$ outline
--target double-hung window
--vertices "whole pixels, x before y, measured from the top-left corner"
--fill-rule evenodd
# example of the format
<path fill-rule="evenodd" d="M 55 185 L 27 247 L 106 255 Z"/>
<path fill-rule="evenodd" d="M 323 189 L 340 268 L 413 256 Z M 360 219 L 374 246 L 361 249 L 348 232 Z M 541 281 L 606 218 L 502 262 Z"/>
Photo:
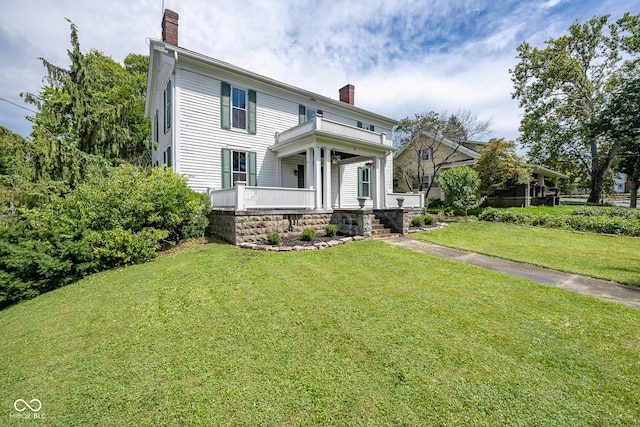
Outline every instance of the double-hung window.
<path fill-rule="evenodd" d="M 239 151 L 232 151 L 232 183 L 234 186 L 237 181 L 247 182 L 247 153 Z"/>
<path fill-rule="evenodd" d="M 225 188 L 233 186 L 239 181 L 247 183 L 250 186 L 257 186 L 256 177 L 257 170 L 256 165 L 256 153 L 252 151 L 245 151 L 222 148 L 222 187 Z"/>
<path fill-rule="evenodd" d="M 371 198 L 373 191 L 373 169 L 366 167 L 358 167 L 358 197 L 364 197 Z"/>
<path fill-rule="evenodd" d="M 257 98 L 257 94 L 255 90 L 247 90 L 236 87 L 232 87 L 229 83 L 221 82 L 221 128 L 226 129 L 236 129 L 245 130 L 250 134 L 256 134 Z"/>
<path fill-rule="evenodd" d="M 247 94 L 245 90 L 234 87 L 232 89 L 232 127 L 238 129 L 247 129 Z"/>

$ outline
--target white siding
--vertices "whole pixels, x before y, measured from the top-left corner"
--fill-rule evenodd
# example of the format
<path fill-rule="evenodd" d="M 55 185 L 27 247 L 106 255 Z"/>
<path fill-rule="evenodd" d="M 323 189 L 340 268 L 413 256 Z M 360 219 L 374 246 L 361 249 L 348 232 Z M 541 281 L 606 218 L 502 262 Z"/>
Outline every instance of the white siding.
<path fill-rule="evenodd" d="M 163 163 L 163 153 L 172 142 L 172 133 L 175 133 L 174 148 L 174 170 L 189 177 L 189 184 L 193 189 L 203 192 L 208 188 L 218 188 L 222 187 L 221 166 L 221 149 L 226 148 L 256 152 L 258 186 L 275 187 L 279 186 L 296 188 L 298 180 L 293 172 L 299 164 L 305 164 L 304 157 L 283 159 L 279 164 L 275 155 L 267 148 L 275 142 L 275 134 L 298 125 L 298 108 L 300 104 L 315 110 L 323 110 L 324 118 L 355 126 L 358 120 L 375 126 L 375 132 L 386 132 L 386 143 L 391 145 L 391 129 L 365 115 L 355 112 L 353 116 L 346 116 L 343 111 L 334 112 L 324 104 L 315 102 L 260 82 L 229 74 L 217 75 L 204 65 L 200 67 L 181 63 L 177 67 L 172 80 L 174 93 L 172 129 L 164 134 L 161 94 L 166 81 L 162 85 L 155 107 L 159 112 L 159 134 L 158 149 L 152 151 L 153 162 Z M 256 90 L 257 106 L 256 114 L 257 132 L 254 136 L 244 131 L 222 129 L 220 121 L 220 94 L 222 81 L 246 90 Z M 357 206 L 357 165 L 347 165 L 344 170 L 342 192 L 344 206 Z M 332 203 L 337 206 L 339 197 L 338 168 L 332 168 Z M 391 192 L 392 168 L 390 159 L 387 163 L 387 188 Z"/>

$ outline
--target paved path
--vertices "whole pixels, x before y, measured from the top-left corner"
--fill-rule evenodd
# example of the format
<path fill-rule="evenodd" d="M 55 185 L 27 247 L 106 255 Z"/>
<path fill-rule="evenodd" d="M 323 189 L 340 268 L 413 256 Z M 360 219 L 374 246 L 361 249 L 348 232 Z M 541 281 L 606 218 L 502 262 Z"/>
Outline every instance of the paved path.
<path fill-rule="evenodd" d="M 404 237 L 385 241 L 391 244 L 416 251 L 451 259 L 508 274 L 540 283 L 549 285 L 591 296 L 612 302 L 616 302 L 640 309 L 640 288 L 621 284 L 614 282 L 566 273 L 470 252 L 453 249 L 427 242 Z"/>

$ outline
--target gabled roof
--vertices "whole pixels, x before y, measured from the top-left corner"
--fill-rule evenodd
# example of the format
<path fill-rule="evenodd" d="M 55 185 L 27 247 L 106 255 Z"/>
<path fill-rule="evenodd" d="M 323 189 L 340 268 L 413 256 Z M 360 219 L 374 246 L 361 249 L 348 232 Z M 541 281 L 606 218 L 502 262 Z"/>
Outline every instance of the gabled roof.
<path fill-rule="evenodd" d="M 442 138 L 441 141 L 443 144 L 451 148 L 451 149 L 467 155 L 473 159 L 477 159 L 480 155 L 480 153 L 474 149 L 470 148 L 471 146 L 486 145 L 486 143 L 476 142 L 470 141 L 464 142 L 459 144 L 447 138 Z M 410 143 L 406 145 L 400 150 L 396 154 L 397 157 L 403 152 L 408 149 L 412 146 L 415 140 Z M 421 134 L 435 140 L 437 139 L 432 134 L 425 131 Z"/>
<path fill-rule="evenodd" d="M 398 124 L 397 120 L 318 94 L 278 81 L 217 59 L 158 40 L 150 40 L 150 59 L 147 93 L 148 99 L 146 114 L 149 118 L 154 114 L 149 109 L 149 105 L 153 105 L 154 99 L 148 98 L 155 96 L 151 89 L 153 70 L 160 66 L 161 54 L 168 54 L 174 56 L 176 64 L 181 61 L 198 64 L 215 70 L 224 76 L 245 78 L 285 92 L 292 95 L 309 100 L 316 103 L 329 106 L 333 109 L 345 111 L 351 114 L 357 114 L 370 117 L 372 119 L 392 127 Z"/>

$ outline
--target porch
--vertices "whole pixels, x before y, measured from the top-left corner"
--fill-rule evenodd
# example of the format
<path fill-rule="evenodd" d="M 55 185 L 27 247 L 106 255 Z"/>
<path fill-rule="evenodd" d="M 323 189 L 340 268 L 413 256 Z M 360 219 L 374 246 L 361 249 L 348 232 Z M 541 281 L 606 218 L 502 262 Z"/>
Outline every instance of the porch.
<path fill-rule="evenodd" d="M 212 209 L 235 210 L 239 211 L 260 209 L 273 210 L 281 209 L 292 210 L 303 210 L 330 211 L 343 208 L 342 206 L 331 206 L 325 209 L 323 205 L 317 205 L 317 193 L 316 189 L 247 186 L 245 182 L 237 182 L 233 187 L 223 189 L 209 190 L 209 195 Z M 384 199 L 384 206 L 380 209 L 385 209 L 403 206 L 409 208 L 420 208 L 424 206 L 424 193 L 386 193 Z M 359 198 L 355 197 L 350 206 L 360 208 L 357 204 Z"/>
<path fill-rule="evenodd" d="M 398 206 L 398 199 L 402 199 L 405 207 L 421 207 L 425 205 L 421 194 L 403 194 L 387 192 L 391 189 L 392 152 L 396 150 L 384 132 L 379 132 L 326 119 L 317 114 L 309 120 L 275 135 L 275 140 L 265 155 L 275 157 L 275 179 L 270 180 L 269 186 L 248 186 L 244 181 L 234 181 L 231 187 L 219 189 L 208 189 L 212 208 L 241 210 L 264 209 L 295 209 L 328 212 L 337 209 L 365 208 L 374 209 L 384 209 Z"/>

